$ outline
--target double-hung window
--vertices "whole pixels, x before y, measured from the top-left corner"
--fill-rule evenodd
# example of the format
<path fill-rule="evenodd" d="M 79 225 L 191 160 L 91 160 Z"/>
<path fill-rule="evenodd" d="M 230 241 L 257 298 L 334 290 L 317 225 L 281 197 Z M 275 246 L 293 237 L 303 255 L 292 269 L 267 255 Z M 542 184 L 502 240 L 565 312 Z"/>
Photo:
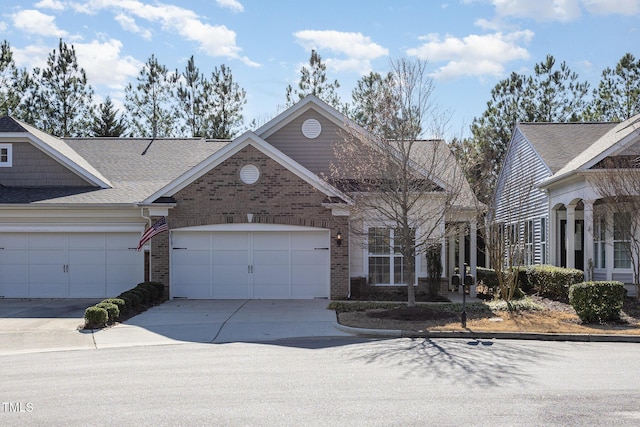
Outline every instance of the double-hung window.
<path fill-rule="evenodd" d="M 594 224 L 593 228 L 594 232 L 594 268 L 599 269 L 606 268 L 606 218 L 604 215 L 594 216 Z"/>
<path fill-rule="evenodd" d="M 376 285 L 407 285 L 405 258 L 402 253 L 402 249 L 399 234 L 396 229 L 385 227 L 372 227 L 368 229 L 368 272 L 370 283 Z"/>
<path fill-rule="evenodd" d="M 541 217 L 540 220 L 540 260 L 541 264 L 546 264 L 547 262 L 547 217 Z"/>
<path fill-rule="evenodd" d="M 614 241 L 614 268 L 631 268 L 631 262 L 629 249 L 630 241 L 630 231 L 631 227 L 630 222 L 630 213 L 620 213 L 616 212 L 614 215 L 614 231 L 613 235 Z"/>
<path fill-rule="evenodd" d="M 534 234 L 533 225 L 533 221 L 529 220 L 524 222 L 524 251 L 525 249 L 524 257 L 524 261 L 525 265 L 532 265 L 534 262 L 534 242 L 533 238 Z"/>

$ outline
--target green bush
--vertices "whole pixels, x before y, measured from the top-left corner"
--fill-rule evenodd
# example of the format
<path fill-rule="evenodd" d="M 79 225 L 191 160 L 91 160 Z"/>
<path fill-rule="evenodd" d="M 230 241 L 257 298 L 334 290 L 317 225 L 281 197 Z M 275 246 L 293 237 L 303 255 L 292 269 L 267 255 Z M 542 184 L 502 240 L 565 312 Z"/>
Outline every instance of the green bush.
<path fill-rule="evenodd" d="M 104 327 L 108 320 L 108 313 L 106 309 L 99 307 L 95 306 L 91 306 L 86 309 L 84 314 L 85 324 L 85 328 L 99 328 Z"/>
<path fill-rule="evenodd" d="M 120 315 L 124 314 L 127 310 L 127 306 L 125 300 L 121 298 L 111 298 L 101 301 L 101 303 L 109 303 L 114 304 L 118 307 Z"/>
<path fill-rule="evenodd" d="M 130 293 L 138 295 L 138 296 L 140 300 L 140 304 L 144 304 L 145 305 L 149 303 L 151 299 L 149 292 L 141 288 L 136 287 L 128 291 Z"/>
<path fill-rule="evenodd" d="M 581 270 L 558 267 L 547 265 L 534 265 L 527 268 L 527 278 L 530 288 L 539 294 L 560 301 L 567 301 L 569 297 L 569 287 L 574 284 L 584 281 L 584 274 Z"/>
<path fill-rule="evenodd" d="M 135 289 L 141 290 L 141 291 L 148 294 L 149 296 L 149 302 L 157 300 L 161 295 L 161 294 L 155 286 L 147 282 L 145 282 L 138 284 Z"/>
<path fill-rule="evenodd" d="M 142 300 L 138 293 L 136 293 L 129 291 L 125 291 L 117 298 L 125 299 L 130 301 L 130 304 L 127 304 L 128 308 L 131 309 L 136 309 L 142 302 Z"/>
<path fill-rule="evenodd" d="M 482 281 L 484 285 L 491 289 L 495 291 L 498 287 L 498 281 L 497 276 L 494 270 L 489 268 L 477 267 L 477 279 L 478 285 Z"/>
<path fill-rule="evenodd" d="M 118 319 L 120 313 L 119 309 L 117 305 L 112 303 L 101 302 L 101 303 L 96 304 L 96 307 L 102 308 L 106 310 L 108 314 L 108 320 L 109 322 L 113 322 Z"/>
<path fill-rule="evenodd" d="M 612 281 L 603 281 L 599 282 L 584 282 L 571 285 L 569 292 L 569 299 L 570 303 L 582 321 L 586 323 L 603 323 L 609 321 L 619 320 L 621 307 L 622 308 L 626 291 L 622 282 Z"/>
<path fill-rule="evenodd" d="M 138 284 L 138 286 L 142 285 L 146 286 L 150 286 L 156 289 L 159 298 L 163 297 L 165 288 L 164 284 L 159 282 L 158 282 L 149 281 Z"/>

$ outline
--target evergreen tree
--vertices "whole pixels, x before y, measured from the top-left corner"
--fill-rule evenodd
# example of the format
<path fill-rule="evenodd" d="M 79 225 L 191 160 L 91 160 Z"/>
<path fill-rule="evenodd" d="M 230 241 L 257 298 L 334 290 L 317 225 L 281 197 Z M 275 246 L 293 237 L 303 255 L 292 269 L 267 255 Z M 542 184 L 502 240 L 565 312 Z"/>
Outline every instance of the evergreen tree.
<path fill-rule="evenodd" d="M 107 97 L 104 102 L 99 105 L 97 113 L 94 118 L 90 130 L 91 136 L 98 137 L 122 137 L 127 131 L 127 125 L 123 116 L 118 117 L 118 113 L 109 97 Z"/>
<path fill-rule="evenodd" d="M 620 60 L 614 69 L 607 67 L 602 73 L 602 78 L 597 89 L 593 90 L 593 100 L 585 113 L 585 120 L 602 121 L 623 121 L 635 115 L 640 113 L 640 59 L 636 60 L 632 54 L 626 53 Z"/>
<path fill-rule="evenodd" d="M 212 114 L 208 123 L 206 136 L 210 138 L 233 138 L 243 124 L 243 116 L 242 112 L 244 104 L 246 104 L 246 91 L 239 86 L 238 83 L 233 81 L 231 70 L 223 64 L 219 68 L 215 66 L 211 79 L 209 97 L 210 95 L 214 114 Z"/>
<path fill-rule="evenodd" d="M 159 64 L 154 54 L 149 59 L 140 72 L 135 87 L 130 83 L 125 89 L 125 104 L 135 136 L 155 138 L 162 137 L 171 137 L 176 135 L 176 124 L 175 106 L 173 94 L 177 79 L 175 75 L 169 73 L 166 66 Z"/>
<path fill-rule="evenodd" d="M 286 92 L 287 106 L 292 105 L 310 94 L 314 95 L 336 108 L 340 108 L 340 101 L 337 90 L 340 86 L 337 80 L 329 82 L 326 75 L 326 66 L 322 61 L 321 56 L 314 50 L 312 49 L 308 67 L 304 66 L 300 69 L 301 74 L 297 89 L 294 90 L 290 84 L 287 88 Z"/>
<path fill-rule="evenodd" d="M 378 127 L 389 123 L 380 115 L 387 111 L 391 110 L 387 107 L 392 103 L 393 74 L 389 73 L 384 77 L 375 72 L 370 72 L 369 75 L 364 76 L 357 82 L 357 86 L 352 92 L 352 107 L 349 115 L 355 122 L 372 133 L 387 136 L 388 132 Z M 384 106 L 388 108 L 381 108 Z"/>
<path fill-rule="evenodd" d="M 15 115 L 15 111 L 20 102 L 20 95 L 18 91 L 19 75 L 19 71 L 15 65 L 13 58 L 13 53 L 8 42 L 5 40 L 0 46 L 0 116 L 9 115 Z"/>
<path fill-rule="evenodd" d="M 40 75 L 40 84 L 41 100 L 44 113 L 40 121 L 40 128 L 59 137 L 86 135 L 92 112 L 92 101 L 93 91 L 87 80 L 85 70 L 79 67 L 73 45 L 69 46 L 60 39 L 58 50 L 54 49 L 50 54 L 47 61 L 47 67 L 43 69 Z"/>
<path fill-rule="evenodd" d="M 559 68 L 555 68 L 555 58 L 549 54 L 544 60 L 535 66 L 533 76 L 513 73 L 506 79 L 499 82 L 491 91 L 491 100 L 487 102 L 487 107 L 481 116 L 474 119 L 471 125 L 472 141 L 454 140 L 454 152 L 459 156 L 458 161 L 464 166 L 468 181 L 475 187 L 476 194 L 481 201 L 488 202 L 492 196 L 501 166 L 515 126 L 519 122 L 557 122 L 576 121 L 581 118 L 586 107 L 585 98 L 588 92 L 589 84 L 578 80 L 578 75 L 570 70 L 566 63 L 561 63 Z"/>
<path fill-rule="evenodd" d="M 179 115 L 182 119 L 187 133 L 192 137 L 199 137 L 204 136 L 207 119 L 207 99 L 209 95 L 210 85 L 196 66 L 192 55 L 187 64 L 178 81 L 178 85 L 176 93 L 180 108 L 178 109 Z"/>

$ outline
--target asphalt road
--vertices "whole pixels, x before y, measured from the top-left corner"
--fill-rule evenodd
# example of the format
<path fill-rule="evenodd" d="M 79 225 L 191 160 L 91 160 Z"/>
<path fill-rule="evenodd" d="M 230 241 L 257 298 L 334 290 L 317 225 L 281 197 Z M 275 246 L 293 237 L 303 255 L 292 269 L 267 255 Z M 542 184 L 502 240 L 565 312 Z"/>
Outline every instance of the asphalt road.
<path fill-rule="evenodd" d="M 635 426 L 640 424 L 640 345 L 620 343 L 569 343 L 563 342 L 432 340 L 419 339 L 367 340 L 356 338 L 323 338 L 265 343 L 196 344 L 87 350 L 0 356 L 0 425 L 305 425 L 331 426 L 372 425 L 516 425 Z"/>

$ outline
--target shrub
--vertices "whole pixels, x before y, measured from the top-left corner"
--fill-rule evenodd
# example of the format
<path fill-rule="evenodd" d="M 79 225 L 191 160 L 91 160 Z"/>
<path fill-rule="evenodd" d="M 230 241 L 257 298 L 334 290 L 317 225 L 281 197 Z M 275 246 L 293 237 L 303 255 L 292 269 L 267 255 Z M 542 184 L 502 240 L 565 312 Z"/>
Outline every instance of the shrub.
<path fill-rule="evenodd" d="M 161 294 L 156 287 L 148 282 L 145 282 L 138 284 L 134 290 L 137 289 L 149 295 L 149 299 L 150 301 L 154 301 L 158 299 L 161 295 Z"/>
<path fill-rule="evenodd" d="M 584 282 L 572 285 L 569 290 L 569 299 L 570 303 L 582 321 L 586 323 L 603 323 L 609 321 L 619 320 L 620 316 L 620 311 L 622 307 L 626 293 L 623 283 L 615 281 L 603 281 L 601 282 Z"/>
<path fill-rule="evenodd" d="M 124 314 L 127 310 L 127 306 L 125 300 L 121 298 L 110 298 L 102 301 L 100 302 L 103 303 L 109 303 L 114 304 L 118 307 L 119 311 L 120 314 Z"/>
<path fill-rule="evenodd" d="M 115 321 L 119 316 L 121 314 L 117 305 L 112 303 L 101 302 L 101 303 L 96 304 L 96 307 L 102 308 L 106 310 L 108 314 L 108 321 L 111 322 Z"/>
<path fill-rule="evenodd" d="M 104 327 L 108 320 L 108 314 L 107 310 L 101 307 L 91 306 L 86 309 L 84 314 L 85 324 L 85 328 L 99 328 Z"/>
<path fill-rule="evenodd" d="M 158 297 L 161 298 L 164 294 L 165 287 L 163 283 L 150 281 L 146 281 L 148 282 L 143 282 L 137 285 L 139 286 L 141 285 L 150 286 L 156 289 L 157 291 Z"/>
<path fill-rule="evenodd" d="M 141 288 L 136 287 L 128 291 L 130 293 L 134 294 L 138 296 L 140 300 L 140 304 L 146 304 L 150 302 L 150 296 L 148 292 Z"/>
<path fill-rule="evenodd" d="M 131 291 L 124 291 L 119 297 L 119 298 L 126 299 L 130 300 L 131 304 L 127 304 L 129 309 L 134 309 L 138 307 L 142 302 L 142 300 L 138 293 L 135 293 Z"/>
<path fill-rule="evenodd" d="M 549 298 L 561 301 L 567 301 L 569 296 L 569 287 L 574 284 L 584 281 L 584 274 L 581 270 L 558 267 L 547 265 L 535 265 L 527 267 L 527 276 L 530 287 L 536 292 Z"/>
<path fill-rule="evenodd" d="M 477 279 L 478 285 L 482 281 L 484 285 L 490 289 L 495 291 L 498 286 L 498 280 L 496 275 L 495 270 L 481 267 L 477 267 Z"/>

